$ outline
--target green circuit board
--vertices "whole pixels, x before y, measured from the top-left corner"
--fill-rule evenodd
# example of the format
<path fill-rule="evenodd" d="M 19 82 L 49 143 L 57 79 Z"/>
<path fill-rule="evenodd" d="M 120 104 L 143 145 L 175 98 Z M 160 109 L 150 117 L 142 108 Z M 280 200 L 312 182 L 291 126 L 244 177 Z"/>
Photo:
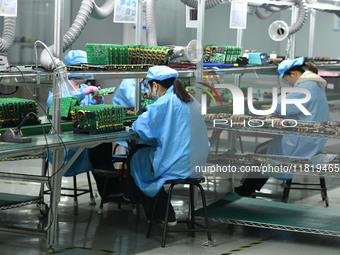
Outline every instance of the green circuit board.
<path fill-rule="evenodd" d="M 34 112 L 32 113 L 38 114 L 38 107 L 36 102 L 32 100 L 17 98 L 0 98 L 0 127 L 14 127 L 18 125 L 25 117 L 29 112 Z M 25 125 L 30 125 L 39 124 L 38 118 L 34 115 L 30 115 L 26 121 Z"/>
<path fill-rule="evenodd" d="M 120 131 L 124 129 L 123 122 L 124 124 L 124 110 L 123 106 L 99 104 L 100 105 L 87 105 L 74 107 L 71 111 L 71 115 L 74 129 L 74 133 L 87 134 L 93 134 Z"/>

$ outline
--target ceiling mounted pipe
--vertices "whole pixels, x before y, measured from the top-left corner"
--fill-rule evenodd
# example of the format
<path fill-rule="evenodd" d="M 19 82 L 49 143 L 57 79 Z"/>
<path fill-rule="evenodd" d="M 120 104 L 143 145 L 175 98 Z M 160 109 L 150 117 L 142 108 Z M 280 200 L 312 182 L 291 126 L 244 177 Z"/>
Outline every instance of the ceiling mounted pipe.
<path fill-rule="evenodd" d="M 16 21 L 16 17 L 4 17 L 3 32 L 2 36 L 0 39 L 0 52 L 6 52 L 10 49 L 14 42 L 15 36 Z"/>
<path fill-rule="evenodd" d="M 157 34 L 155 16 L 156 16 L 155 9 L 155 0 L 146 0 L 146 24 L 147 40 L 147 44 L 150 46 L 156 46 L 158 45 L 157 40 Z"/>
<path fill-rule="evenodd" d="M 302 27 L 306 20 L 308 15 L 308 11 L 306 3 L 304 0 L 293 0 L 298 7 L 298 13 L 296 21 L 291 25 L 289 26 L 283 21 L 279 20 L 272 23 L 269 28 L 269 35 L 271 39 L 277 41 L 281 41 L 288 37 L 288 36 L 293 34 L 297 32 Z"/>
<path fill-rule="evenodd" d="M 206 9 L 212 8 L 217 6 L 223 3 L 225 1 L 221 0 L 204 0 L 206 1 L 205 6 Z M 188 6 L 192 8 L 197 9 L 198 3 L 198 1 L 196 0 L 181 0 L 181 2 Z"/>
<path fill-rule="evenodd" d="M 89 20 L 90 16 L 101 19 L 106 17 L 111 14 L 114 8 L 114 0 L 107 0 L 100 8 L 96 5 L 94 0 L 83 0 L 77 15 L 73 23 L 63 38 L 63 51 L 65 51 L 74 43 L 81 33 Z M 40 62 L 43 67 L 48 70 L 52 70 L 55 68 L 52 60 L 50 56 L 47 51 L 48 50 L 43 50 L 40 56 Z M 53 45 L 48 47 L 54 57 L 55 53 L 53 49 Z"/>

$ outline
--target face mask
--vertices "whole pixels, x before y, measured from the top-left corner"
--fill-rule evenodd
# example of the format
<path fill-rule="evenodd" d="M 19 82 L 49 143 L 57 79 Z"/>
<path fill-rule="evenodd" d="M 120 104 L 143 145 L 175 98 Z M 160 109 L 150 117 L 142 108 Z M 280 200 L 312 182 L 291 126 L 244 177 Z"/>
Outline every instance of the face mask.
<path fill-rule="evenodd" d="M 150 94 L 150 98 L 156 101 L 159 97 L 159 95 L 157 93 L 156 91 L 154 96 L 151 92 Z"/>

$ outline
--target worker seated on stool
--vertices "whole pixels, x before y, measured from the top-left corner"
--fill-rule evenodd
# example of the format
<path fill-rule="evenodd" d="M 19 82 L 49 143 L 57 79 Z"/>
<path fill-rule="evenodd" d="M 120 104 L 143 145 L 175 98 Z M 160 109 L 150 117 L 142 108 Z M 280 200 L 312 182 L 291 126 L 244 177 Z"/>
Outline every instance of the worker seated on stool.
<path fill-rule="evenodd" d="M 115 171 L 115 170 L 112 164 L 112 143 L 105 143 L 90 149 L 86 148 L 79 156 L 67 171 L 64 176 L 74 176 L 81 173 L 90 171 L 94 169 L 102 169 L 110 171 Z M 89 86 L 84 83 L 88 80 L 92 80 L 93 76 L 89 74 L 73 74 L 68 76 L 70 82 L 74 88 L 79 90 L 79 93 L 71 92 L 73 94 L 69 94 L 63 86 L 63 97 L 71 96 L 80 98 L 80 105 L 90 105 L 103 104 L 105 99 L 101 96 L 96 96 L 98 93 L 98 88 L 94 86 Z M 65 65 L 74 64 L 87 63 L 87 59 L 86 52 L 81 50 L 70 50 L 65 56 Z M 71 149 L 67 149 L 67 153 L 64 153 L 64 166 L 71 158 L 77 152 L 78 148 L 73 148 Z M 116 179 L 116 185 L 110 185 L 112 190 L 111 193 L 123 193 L 119 190 L 119 181 Z M 102 178 L 94 176 L 96 180 L 99 192 L 101 195 Z M 51 106 L 53 93 L 49 92 L 47 103 L 50 108 Z M 52 161 L 52 152 L 49 156 L 50 163 Z"/>
<path fill-rule="evenodd" d="M 129 196 L 131 200 L 142 203 L 147 218 L 149 219 L 151 214 L 153 203 L 157 194 L 159 195 L 155 216 L 155 220 L 164 221 L 165 217 L 167 202 L 167 194 L 163 186 L 167 180 L 193 178 L 201 176 L 200 172 L 195 173 L 195 166 L 205 166 L 209 150 L 209 144 L 207 134 L 207 129 L 201 111 L 201 105 L 192 97 L 187 92 L 178 78 L 178 71 L 165 66 L 156 66 L 150 68 L 147 74 L 147 81 L 150 92 L 150 96 L 157 101 L 153 104 L 146 107 L 146 111 L 133 123 L 132 128 L 140 136 L 140 143 L 130 151 L 129 159 L 130 173 L 132 177 L 129 183 Z M 173 225 L 177 223 L 173 207 L 170 204 L 169 219 L 169 225 Z"/>
<path fill-rule="evenodd" d="M 310 62 L 305 62 L 304 56 L 296 59 L 282 61 L 278 67 L 278 71 L 282 80 L 286 82 L 289 86 L 293 87 L 306 89 L 310 92 L 311 96 L 310 100 L 302 105 L 312 114 L 306 116 L 295 104 L 286 104 L 286 115 L 282 117 L 288 119 L 323 122 L 329 120 L 329 110 L 325 90 L 327 82 L 318 75 L 318 70 L 314 64 Z M 260 145 L 262 151 L 255 151 L 255 153 L 263 153 L 274 155 L 278 155 L 302 157 L 312 157 L 322 150 L 328 139 L 320 139 L 285 135 L 284 135 L 282 136 L 276 136 L 271 140 L 265 144 Z M 251 173 L 244 181 L 242 186 L 235 188 L 235 192 L 242 196 L 250 196 L 256 190 L 260 190 L 268 180 L 269 176 L 262 175 L 258 173 Z M 295 92 L 287 93 L 287 99 L 293 99 L 304 98 L 306 94 Z M 275 174 L 273 177 L 280 179 L 291 179 L 293 176 L 286 174 Z M 275 111 L 279 114 L 281 113 L 280 97 L 277 107 Z"/>

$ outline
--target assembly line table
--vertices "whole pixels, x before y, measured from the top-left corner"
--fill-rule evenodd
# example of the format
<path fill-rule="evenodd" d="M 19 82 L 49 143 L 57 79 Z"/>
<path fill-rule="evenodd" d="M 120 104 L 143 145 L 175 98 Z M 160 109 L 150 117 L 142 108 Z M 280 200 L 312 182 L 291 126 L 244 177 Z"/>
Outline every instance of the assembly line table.
<path fill-rule="evenodd" d="M 287 230 L 297 232 L 318 234 L 336 236 L 340 236 L 340 224 L 337 224 L 340 218 L 338 210 L 334 210 L 327 208 L 316 208 L 292 204 L 241 197 L 233 193 L 229 193 L 223 199 L 208 206 L 208 215 L 217 222 L 222 223 L 228 223 L 240 225 L 282 230 Z M 239 132 L 240 135 L 244 134 L 249 135 L 253 134 L 255 136 L 259 134 L 267 135 L 284 135 L 330 139 L 340 139 L 340 134 L 312 133 L 306 133 L 289 130 L 285 130 L 272 128 L 230 127 L 226 124 L 212 125 L 212 120 L 206 120 L 207 127 L 213 129 Z M 288 173 L 311 176 L 326 176 L 339 177 L 339 170 L 335 171 L 327 167 L 327 169 L 305 171 L 293 171 Z M 323 162 L 315 161 L 321 165 L 330 163 L 331 167 L 336 164 L 339 169 L 339 162 L 337 158 L 332 162 Z M 229 164 L 226 159 L 224 164 Z M 202 215 L 201 210 L 197 214 Z M 231 155 L 231 159 L 236 158 Z"/>
<path fill-rule="evenodd" d="M 53 191 L 50 195 L 50 208 L 48 214 L 48 228 L 45 230 L 28 229 L 9 227 L 11 228 L 4 228 L 0 227 L 0 231 L 3 231 L 20 234 L 26 234 L 44 238 L 47 238 L 48 247 L 52 247 L 56 240 L 58 215 L 58 205 L 60 200 L 61 184 L 62 177 L 69 167 L 76 159 L 85 148 L 90 148 L 106 142 L 114 142 L 139 139 L 137 133 L 130 131 L 123 131 L 119 132 L 89 135 L 79 134 L 73 134 L 73 132 L 67 132 L 60 134 L 60 137 L 54 134 L 40 135 L 33 135 L 31 143 L 8 143 L 0 142 L 0 159 L 10 158 L 28 155 L 36 155 L 50 151 L 63 151 L 64 149 L 75 148 L 79 148 L 75 154 L 64 167 L 56 168 L 55 166 L 62 166 L 62 162 L 53 159 L 51 176 L 33 175 L 28 175 L 23 172 L 21 173 L 8 173 L 4 170 L 1 170 L 0 174 L 0 178 L 15 180 L 23 180 L 41 183 L 45 183 L 49 182 Z"/>

